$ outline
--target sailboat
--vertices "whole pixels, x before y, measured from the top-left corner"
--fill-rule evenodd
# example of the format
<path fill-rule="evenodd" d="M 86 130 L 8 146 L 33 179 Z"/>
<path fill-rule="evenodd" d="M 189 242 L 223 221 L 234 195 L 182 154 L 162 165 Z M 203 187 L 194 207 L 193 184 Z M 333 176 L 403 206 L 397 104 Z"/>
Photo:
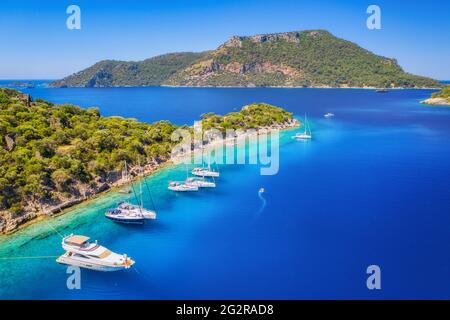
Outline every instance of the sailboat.
<path fill-rule="evenodd" d="M 195 185 L 191 183 L 189 183 L 188 173 L 188 169 L 186 164 L 186 180 L 183 182 L 177 181 L 173 181 L 169 182 L 168 189 L 172 191 L 182 192 L 197 191 L 198 191 L 199 187 L 198 185 Z"/>
<path fill-rule="evenodd" d="M 211 167 L 210 160 L 208 160 L 208 166 L 207 168 L 203 167 L 197 167 L 192 170 L 191 173 L 196 176 L 203 177 L 210 177 L 215 178 L 220 176 L 220 174 L 218 171 L 214 171 Z"/>
<path fill-rule="evenodd" d="M 109 209 L 105 214 L 105 217 L 115 222 L 123 223 L 128 224 L 144 224 L 146 219 L 156 219 L 156 211 L 150 210 L 143 208 L 142 193 L 142 182 L 140 179 L 139 184 L 139 197 L 137 196 L 135 190 L 131 184 L 131 188 L 136 199 L 140 204 L 136 205 L 129 202 L 120 202 L 116 208 Z M 125 165 L 126 168 L 126 162 Z"/>
<path fill-rule="evenodd" d="M 190 186 L 195 186 L 199 188 L 212 188 L 216 187 L 216 185 L 214 181 L 209 181 L 204 178 L 190 177 L 186 179 L 185 183 Z"/>
<path fill-rule="evenodd" d="M 309 124 L 307 120 L 306 113 L 305 115 L 305 121 L 304 128 L 305 126 L 304 132 L 300 132 L 295 135 L 294 138 L 301 140 L 308 140 L 312 139 L 312 134 L 310 129 Z"/>
<path fill-rule="evenodd" d="M 169 183 L 168 189 L 172 191 L 182 192 L 197 191 L 198 191 L 198 186 L 190 185 L 189 184 L 175 181 L 173 181 Z"/>

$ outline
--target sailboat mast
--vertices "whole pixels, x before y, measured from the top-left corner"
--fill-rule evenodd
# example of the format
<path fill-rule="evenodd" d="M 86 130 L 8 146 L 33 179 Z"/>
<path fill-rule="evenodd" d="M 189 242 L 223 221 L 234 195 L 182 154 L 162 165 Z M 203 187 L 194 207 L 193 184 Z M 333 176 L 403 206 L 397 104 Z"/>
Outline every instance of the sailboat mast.
<path fill-rule="evenodd" d="M 140 176 L 141 174 L 140 157 L 138 157 L 138 170 L 139 188 L 139 208 L 141 215 L 142 213 L 143 204 L 142 197 L 142 181 Z"/>
<path fill-rule="evenodd" d="M 305 134 L 307 134 L 307 117 L 305 112 L 305 121 L 304 128 L 305 126 L 304 133 Z"/>

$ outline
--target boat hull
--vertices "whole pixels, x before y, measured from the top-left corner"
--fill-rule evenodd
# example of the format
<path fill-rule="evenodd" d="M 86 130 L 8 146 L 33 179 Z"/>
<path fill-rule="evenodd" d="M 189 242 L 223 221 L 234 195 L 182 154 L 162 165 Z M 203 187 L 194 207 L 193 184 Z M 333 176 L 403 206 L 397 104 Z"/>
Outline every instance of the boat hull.
<path fill-rule="evenodd" d="M 115 217 L 111 215 L 105 215 L 108 219 L 114 222 L 126 224 L 144 224 L 145 220 L 145 218 L 133 218 L 119 217 Z"/>
<path fill-rule="evenodd" d="M 123 265 L 119 266 L 113 266 L 97 264 L 97 263 L 90 261 L 86 261 L 83 259 L 79 259 L 81 258 L 76 259 L 63 255 L 56 259 L 57 263 L 66 265 L 75 266 L 82 268 L 98 271 L 105 272 L 109 272 L 118 271 L 126 269 L 130 268 L 128 267 Z"/>
<path fill-rule="evenodd" d="M 152 220 L 156 219 L 156 212 L 148 210 L 146 210 L 142 212 L 142 214 L 144 218 L 144 219 L 148 220 Z"/>
<path fill-rule="evenodd" d="M 180 188 L 172 187 L 168 187 L 169 190 L 179 192 L 189 192 L 198 191 L 198 190 L 197 186 L 195 189 L 194 187 L 190 188 Z"/>
<path fill-rule="evenodd" d="M 301 134 L 303 135 L 298 135 L 294 136 L 295 139 L 302 140 L 308 140 L 312 139 L 312 136 L 310 135 L 304 134 L 306 135 Z"/>
<path fill-rule="evenodd" d="M 198 183 L 192 182 L 194 183 L 189 183 L 187 184 L 198 188 L 214 188 L 216 187 L 215 183 Z"/>
<path fill-rule="evenodd" d="M 192 174 L 196 176 L 203 177 L 219 177 L 219 173 L 217 172 L 197 172 L 193 171 Z"/>

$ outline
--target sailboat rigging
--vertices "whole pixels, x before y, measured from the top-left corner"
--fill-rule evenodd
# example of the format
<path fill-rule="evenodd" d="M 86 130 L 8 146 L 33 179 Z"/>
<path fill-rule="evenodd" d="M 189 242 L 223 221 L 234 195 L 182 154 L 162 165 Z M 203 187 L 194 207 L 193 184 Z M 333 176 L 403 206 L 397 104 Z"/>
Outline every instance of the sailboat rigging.
<path fill-rule="evenodd" d="M 306 113 L 305 115 L 304 132 L 300 132 L 295 135 L 294 138 L 301 140 L 308 140 L 312 139 L 312 133 L 309 124 L 307 120 Z"/>
<path fill-rule="evenodd" d="M 143 208 L 142 189 L 142 181 L 143 180 L 139 179 L 139 196 L 137 195 L 132 183 L 131 185 L 131 189 L 136 201 L 139 205 L 135 205 L 129 202 L 120 202 L 116 208 L 110 209 L 105 213 L 105 217 L 115 222 L 123 223 L 128 224 L 144 224 L 146 219 L 156 219 L 156 211 L 150 210 Z M 124 166 L 127 166 L 126 161 Z M 139 171 L 138 173 L 138 179 L 139 177 Z"/>

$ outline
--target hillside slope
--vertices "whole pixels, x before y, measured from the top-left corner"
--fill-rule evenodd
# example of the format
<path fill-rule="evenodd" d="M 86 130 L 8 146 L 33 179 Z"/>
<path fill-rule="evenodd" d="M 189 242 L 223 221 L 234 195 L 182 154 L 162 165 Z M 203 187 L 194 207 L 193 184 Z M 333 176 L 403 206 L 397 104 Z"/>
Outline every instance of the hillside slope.
<path fill-rule="evenodd" d="M 50 86 L 55 87 L 104 87 L 127 86 L 157 86 L 166 80 L 175 73 L 191 64 L 191 63 L 204 55 L 204 53 L 193 53 L 187 52 L 185 53 L 173 53 L 157 56 L 143 61 L 135 62 L 108 60 L 101 61 L 88 68 L 67 77 L 61 80 L 51 83 Z"/>
<path fill-rule="evenodd" d="M 158 85 L 181 86 L 241 86 L 245 87 L 262 86 L 303 87 L 439 87 L 438 82 L 429 78 L 413 75 L 403 71 L 396 60 L 376 55 L 354 43 L 338 38 L 323 30 L 308 30 L 308 31 L 267 34 L 246 37 L 234 36 L 215 50 L 201 53 L 181 53 L 169 54 L 138 62 L 102 61 L 87 69 L 59 81 L 54 82 L 51 86 L 72 86 L 95 87 L 120 86 L 151 86 Z"/>
<path fill-rule="evenodd" d="M 327 31 L 313 30 L 314 31 L 293 32 L 245 37 L 233 37 L 217 49 L 207 54 L 187 68 L 179 72 L 169 79 L 166 83 L 172 85 L 205 86 L 276 86 L 339 87 L 420 87 L 437 86 L 437 82 L 431 79 L 405 73 L 395 60 L 376 55 L 351 42 L 340 39 L 335 37 Z"/>

